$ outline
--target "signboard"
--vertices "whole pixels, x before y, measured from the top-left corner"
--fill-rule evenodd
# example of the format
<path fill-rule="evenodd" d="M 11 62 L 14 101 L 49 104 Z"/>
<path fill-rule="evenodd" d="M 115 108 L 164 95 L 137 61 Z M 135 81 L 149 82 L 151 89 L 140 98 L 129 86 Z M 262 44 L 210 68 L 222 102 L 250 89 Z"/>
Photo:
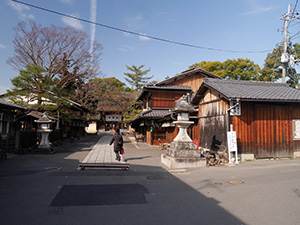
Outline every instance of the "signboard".
<path fill-rule="evenodd" d="M 300 120 L 292 120 L 292 134 L 293 140 L 300 140 Z"/>
<path fill-rule="evenodd" d="M 235 152 L 235 163 L 238 164 L 238 158 L 237 149 L 237 145 L 236 132 L 234 131 L 229 131 L 231 132 L 227 132 L 228 151 L 228 155 L 229 163 L 232 163 L 231 156 L 231 152 Z"/>

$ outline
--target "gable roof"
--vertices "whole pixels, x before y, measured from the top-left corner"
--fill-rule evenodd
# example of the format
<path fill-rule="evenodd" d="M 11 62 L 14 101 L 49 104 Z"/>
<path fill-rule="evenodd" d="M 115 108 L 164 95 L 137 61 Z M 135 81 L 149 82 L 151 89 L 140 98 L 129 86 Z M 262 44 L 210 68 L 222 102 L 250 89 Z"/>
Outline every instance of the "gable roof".
<path fill-rule="evenodd" d="M 165 85 L 149 84 L 145 84 L 142 91 L 141 92 L 137 99 L 137 101 L 142 100 L 142 98 L 145 94 L 146 93 L 150 91 L 154 91 L 156 90 L 163 91 L 161 90 L 170 91 L 176 91 L 191 92 L 192 90 L 192 88 L 187 86 L 179 86 Z"/>
<path fill-rule="evenodd" d="M 292 102 L 300 102 L 300 90 L 295 89 L 290 87 L 286 84 L 282 83 L 264 82 L 254 81 L 228 80 L 222 80 L 216 79 L 206 78 L 198 90 L 195 96 L 192 100 L 193 104 L 199 99 L 199 95 L 204 93 L 207 88 L 214 90 L 227 99 L 236 99 L 252 101 L 269 101 Z"/>
<path fill-rule="evenodd" d="M 196 66 L 192 66 L 192 67 L 180 73 L 180 74 L 165 80 L 158 83 L 156 84 L 159 85 L 166 85 L 178 80 L 180 80 L 193 75 L 197 73 L 203 75 L 204 77 L 208 77 L 213 78 L 222 79 L 222 78 L 216 75 L 204 70 L 199 66 L 195 67 Z"/>

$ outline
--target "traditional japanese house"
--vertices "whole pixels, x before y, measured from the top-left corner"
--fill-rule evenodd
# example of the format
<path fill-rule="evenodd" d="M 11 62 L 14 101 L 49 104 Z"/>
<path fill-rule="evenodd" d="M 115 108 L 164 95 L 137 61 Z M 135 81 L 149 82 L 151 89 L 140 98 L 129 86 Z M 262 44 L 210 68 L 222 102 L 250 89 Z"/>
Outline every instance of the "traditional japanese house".
<path fill-rule="evenodd" d="M 123 113 L 121 107 L 114 103 L 105 103 L 100 106 L 101 110 L 99 110 L 99 114 L 100 120 L 98 120 L 97 125 L 98 129 L 101 129 L 110 130 L 118 127 L 123 129 L 124 127 L 123 120 L 122 122 L 123 117 Z"/>
<path fill-rule="evenodd" d="M 87 118 L 87 114 L 91 112 L 89 110 L 80 104 L 76 102 L 69 100 L 68 99 L 69 106 L 64 109 L 65 113 L 57 115 L 59 119 L 60 124 L 59 127 L 62 131 L 62 137 L 65 138 L 73 138 L 83 136 L 86 134 L 85 129 L 88 126 L 89 122 Z"/>
<path fill-rule="evenodd" d="M 154 85 L 150 84 L 144 86 L 137 100 L 139 101 L 143 101 L 143 112 L 132 121 L 132 126 L 136 131 L 136 137 L 143 140 L 149 144 L 157 145 L 161 143 L 171 143 L 177 133 L 177 130 L 172 122 L 174 120 L 170 111 L 174 106 L 175 100 L 179 99 L 183 95 L 188 93 L 191 95 L 196 92 L 206 77 L 221 79 L 221 78 L 204 70 L 199 67 L 192 67 L 178 75 L 158 83 Z"/>
<path fill-rule="evenodd" d="M 0 99 L 0 135 L 1 133 L 0 140 L 0 153 L 5 153 L 6 151 L 11 152 L 15 150 L 15 146 L 16 132 L 19 128 L 19 124 L 17 119 L 18 115 L 23 114 L 26 109 L 22 107 L 2 99 Z"/>
<path fill-rule="evenodd" d="M 198 122 L 195 128 L 201 146 L 207 148 L 216 150 L 222 145 L 227 146 L 227 139 L 226 134 L 229 128 L 229 124 L 233 124 L 233 130 L 236 131 L 238 150 L 242 159 L 250 158 L 290 157 L 299 156 L 300 150 L 300 91 L 292 88 L 285 84 L 279 83 L 227 80 L 223 80 L 206 78 L 191 101 L 199 109 L 198 114 Z"/>
<path fill-rule="evenodd" d="M 184 94 L 188 93 L 192 91 L 190 87 L 178 86 L 169 86 L 145 85 L 140 95 L 137 100 L 142 100 L 144 105 L 143 112 L 131 122 L 134 129 L 135 127 L 136 134 L 136 138 L 141 139 L 149 144 L 158 145 L 159 143 L 163 143 L 167 142 L 168 134 L 172 134 L 176 126 L 170 123 L 164 122 L 164 117 L 170 113 L 169 109 L 174 108 L 174 101 L 181 97 Z"/>

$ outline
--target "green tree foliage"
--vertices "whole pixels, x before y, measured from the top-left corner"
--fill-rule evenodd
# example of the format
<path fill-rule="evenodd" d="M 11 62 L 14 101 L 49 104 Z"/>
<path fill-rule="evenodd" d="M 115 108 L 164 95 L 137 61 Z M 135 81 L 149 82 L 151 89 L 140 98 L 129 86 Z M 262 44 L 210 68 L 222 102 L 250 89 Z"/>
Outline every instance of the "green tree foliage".
<path fill-rule="evenodd" d="M 20 70 L 20 75 L 13 78 L 11 80 L 13 87 L 11 90 L 8 90 L 7 94 L 11 99 L 15 103 L 21 105 L 25 107 L 38 108 L 38 109 L 43 108 L 50 108 L 54 105 L 51 102 L 51 98 L 53 101 L 53 97 L 46 91 L 52 89 L 55 83 L 43 67 L 36 65 L 27 65 L 25 70 Z"/>
<path fill-rule="evenodd" d="M 103 93 L 107 93 L 109 95 L 114 92 L 119 92 L 124 93 L 132 91 L 122 82 L 116 78 L 114 77 L 110 77 L 108 78 L 96 78 L 92 80 L 91 81 L 92 84 L 96 84 L 100 89 Z"/>
<path fill-rule="evenodd" d="M 135 118 L 143 111 L 142 108 L 142 102 L 134 100 L 130 102 L 132 103 L 131 104 L 129 108 L 128 106 L 127 113 L 126 111 L 123 115 L 123 120 L 125 123 L 129 123 Z"/>
<path fill-rule="evenodd" d="M 281 56 L 283 51 L 281 47 L 277 48 L 275 48 L 272 52 L 267 55 L 264 65 L 261 71 L 261 76 L 259 80 L 268 81 L 278 81 L 281 77 L 282 79 L 282 69 Z M 287 82 L 291 87 L 298 88 L 300 78 L 300 74 L 298 74 L 294 67 L 295 66 L 288 65 L 287 70 L 286 78 Z M 291 55 L 295 55 L 299 60 L 300 56 L 300 44 L 296 43 L 292 46 L 290 46 L 289 50 L 289 54 Z"/>
<path fill-rule="evenodd" d="M 195 66 L 201 66 L 205 70 L 226 79 L 243 80 L 255 80 L 260 81 L 279 82 L 282 77 L 282 69 L 281 56 L 283 52 L 281 47 L 279 47 L 274 49 L 271 53 L 267 54 L 263 67 L 261 68 L 251 60 L 247 59 L 237 58 L 239 59 L 229 59 L 223 62 L 217 61 L 201 61 L 203 62 L 192 64 Z M 288 65 L 286 77 L 287 77 L 287 84 L 294 88 L 299 88 L 300 74 L 295 70 L 294 66 Z M 300 44 L 296 43 L 292 46 L 290 46 L 289 51 L 289 55 L 295 55 L 295 58 L 300 59 Z"/>
<path fill-rule="evenodd" d="M 260 68 L 259 66 L 249 59 L 237 58 L 239 59 L 229 59 L 223 62 L 224 63 L 217 61 L 210 62 L 212 61 L 203 61 L 199 63 L 195 63 L 194 66 L 200 66 L 205 70 L 221 77 L 226 79 L 241 80 L 257 80 L 257 79 L 260 74 Z"/>
<path fill-rule="evenodd" d="M 137 91 L 140 91 L 143 85 L 148 81 L 154 77 L 152 76 L 150 76 L 146 77 L 147 73 L 150 72 L 150 68 L 146 70 L 142 70 L 144 66 L 145 65 L 142 65 L 138 67 L 134 65 L 130 67 L 126 65 L 127 70 L 131 71 L 133 73 L 128 72 L 123 74 L 127 77 L 125 79 L 131 86 L 131 88 Z"/>

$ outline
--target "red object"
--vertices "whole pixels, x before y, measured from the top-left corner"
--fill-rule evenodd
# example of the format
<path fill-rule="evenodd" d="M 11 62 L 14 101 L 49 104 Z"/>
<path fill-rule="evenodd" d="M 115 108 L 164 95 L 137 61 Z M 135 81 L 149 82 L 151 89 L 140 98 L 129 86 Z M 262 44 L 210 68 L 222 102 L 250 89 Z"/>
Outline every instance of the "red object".
<path fill-rule="evenodd" d="M 120 152 L 120 154 L 124 154 L 125 152 L 123 148 L 122 148 Z"/>
<path fill-rule="evenodd" d="M 199 140 L 194 140 L 193 143 L 197 145 L 197 149 L 199 149 Z"/>

